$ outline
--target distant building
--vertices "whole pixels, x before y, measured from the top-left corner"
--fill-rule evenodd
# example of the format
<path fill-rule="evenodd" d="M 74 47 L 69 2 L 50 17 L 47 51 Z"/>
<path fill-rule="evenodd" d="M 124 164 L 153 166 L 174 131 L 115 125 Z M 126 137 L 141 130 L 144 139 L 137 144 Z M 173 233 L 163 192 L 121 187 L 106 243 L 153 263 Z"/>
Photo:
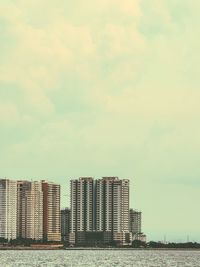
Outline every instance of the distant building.
<path fill-rule="evenodd" d="M 46 181 L 42 181 L 43 201 L 43 236 L 44 240 L 49 241 L 61 241 L 60 214 L 60 185 Z"/>
<path fill-rule="evenodd" d="M 18 198 L 17 205 L 17 237 L 20 238 L 40 240 L 44 239 L 43 238 L 43 201 L 42 182 L 33 181 L 35 182 L 29 181 L 17 181 L 17 200 Z"/>
<path fill-rule="evenodd" d="M 131 208 L 129 212 L 130 220 L 130 231 L 134 234 L 142 233 L 141 232 L 141 227 L 142 217 L 142 213 L 139 211 L 132 209 Z"/>
<path fill-rule="evenodd" d="M 9 239 L 7 240 L 16 239 L 17 235 L 17 229 L 16 225 L 17 221 L 17 182 L 15 181 L 10 180 L 6 179 L 0 179 L 0 238 Z"/>
<path fill-rule="evenodd" d="M 69 242 L 70 225 L 70 209 L 68 208 L 66 208 L 61 210 L 61 235 L 62 241 Z"/>
<path fill-rule="evenodd" d="M 130 243 L 131 237 L 129 230 L 129 180 L 121 180 L 117 177 L 104 177 L 96 181 L 90 177 L 85 177 L 78 180 L 71 180 L 71 216 L 70 239 L 70 243 L 79 245 L 84 244 L 95 244 L 100 243 L 109 244 L 113 244 L 113 242 L 117 245 L 126 245 Z"/>
<path fill-rule="evenodd" d="M 133 237 L 133 240 L 139 240 L 146 243 L 147 238 L 145 234 L 141 233 L 137 234 L 136 233 Z"/>
<path fill-rule="evenodd" d="M 142 232 L 142 215 L 141 211 L 133 210 L 135 209 L 130 209 L 129 213 L 130 221 L 130 230 L 132 234 L 132 240 L 139 240 L 143 242 L 146 242 L 146 234 L 145 236 Z"/>
<path fill-rule="evenodd" d="M 129 223 L 129 180 L 125 179 L 122 180 L 117 177 L 104 177 L 96 181 L 96 231 L 103 231 L 104 235 L 104 242 L 114 242 L 120 245 L 125 245 L 129 244 L 130 240 Z"/>
<path fill-rule="evenodd" d="M 0 238 L 7 239 L 9 240 L 18 238 L 40 240 L 44 239 L 46 241 L 61 241 L 60 216 L 60 185 L 43 181 L 28 181 L 24 180 L 20 181 L 14 181 L 6 179 L 0 179 Z"/>
<path fill-rule="evenodd" d="M 86 241 L 86 232 L 92 232 L 94 229 L 94 207 L 93 194 L 94 182 L 93 178 L 89 177 L 87 178 L 81 178 L 78 180 L 71 180 L 71 216 L 70 239 L 70 243 L 75 244 L 75 243 L 79 244 L 87 242 Z"/>

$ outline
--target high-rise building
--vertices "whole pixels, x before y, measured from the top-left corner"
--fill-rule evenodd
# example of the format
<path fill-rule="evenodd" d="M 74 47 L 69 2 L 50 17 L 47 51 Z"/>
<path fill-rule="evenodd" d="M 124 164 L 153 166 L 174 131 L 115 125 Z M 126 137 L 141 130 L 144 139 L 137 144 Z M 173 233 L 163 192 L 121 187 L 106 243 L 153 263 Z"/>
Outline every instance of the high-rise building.
<path fill-rule="evenodd" d="M 73 243 L 77 242 L 78 243 L 85 243 L 86 239 L 86 232 L 92 232 L 94 229 L 94 225 L 93 210 L 94 206 L 93 199 L 93 191 L 94 183 L 93 178 L 89 177 L 83 177 L 78 180 L 71 180 L 71 217 L 70 238 L 70 242 Z"/>
<path fill-rule="evenodd" d="M 142 215 L 141 211 L 133 210 L 135 209 L 130 209 L 129 215 L 130 217 L 130 230 L 132 234 L 132 240 L 139 240 L 143 242 L 146 242 L 146 235 L 142 233 Z"/>
<path fill-rule="evenodd" d="M 49 241 L 60 241 L 61 239 L 61 234 L 60 213 L 60 185 L 46 181 L 42 181 L 43 201 L 43 236 L 44 240 Z"/>
<path fill-rule="evenodd" d="M 43 199 L 42 184 L 41 182 L 33 181 L 35 182 L 29 181 L 18 181 L 17 184 L 17 196 L 18 200 L 17 205 L 17 236 L 20 238 L 29 238 L 37 240 L 39 240 L 43 239 Z"/>
<path fill-rule="evenodd" d="M 95 204 L 96 208 L 96 231 L 103 231 L 104 235 L 104 242 L 111 242 L 113 241 L 118 244 L 123 245 L 128 244 L 130 239 L 129 224 L 129 180 L 125 179 L 122 180 L 117 177 L 104 177 L 96 181 L 96 194 L 95 198 L 96 198 Z"/>
<path fill-rule="evenodd" d="M 129 180 L 125 179 L 121 180 L 117 177 L 104 177 L 101 179 L 95 181 L 90 177 L 85 178 L 81 178 L 78 180 L 71 180 L 71 219 L 70 242 L 78 244 L 95 242 L 108 243 L 114 242 L 120 245 L 125 245 L 130 243 L 129 220 Z"/>
<path fill-rule="evenodd" d="M 7 240 L 19 238 L 41 240 L 43 239 L 49 241 L 61 241 L 60 222 L 60 185 L 44 181 L 40 182 L 34 181 L 14 181 L 6 179 L 0 179 L 0 238 L 9 239 Z"/>
<path fill-rule="evenodd" d="M 8 240 L 12 239 L 16 239 L 17 233 L 16 229 L 17 229 L 16 225 L 17 219 L 17 182 L 15 181 L 10 180 L 6 179 L 0 179 L 0 238 L 8 239 Z"/>
<path fill-rule="evenodd" d="M 70 225 L 70 209 L 68 208 L 66 208 L 61 210 L 61 233 L 62 241 L 69 242 Z"/>
<path fill-rule="evenodd" d="M 130 231 L 134 234 L 142 233 L 141 232 L 141 223 L 142 217 L 141 219 L 142 214 L 141 212 L 133 209 L 130 209 L 130 213 L 129 211 L 130 217 Z"/>

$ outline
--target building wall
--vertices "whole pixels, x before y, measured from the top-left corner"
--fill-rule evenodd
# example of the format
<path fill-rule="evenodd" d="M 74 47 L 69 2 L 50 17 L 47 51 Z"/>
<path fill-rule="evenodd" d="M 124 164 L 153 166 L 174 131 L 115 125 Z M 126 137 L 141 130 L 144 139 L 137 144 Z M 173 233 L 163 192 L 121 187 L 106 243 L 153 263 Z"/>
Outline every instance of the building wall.
<path fill-rule="evenodd" d="M 17 181 L 17 236 L 18 238 L 22 238 L 22 201 L 23 195 L 26 189 L 27 190 L 28 190 L 30 186 L 29 185 L 29 181 L 21 180 L 23 181 Z"/>
<path fill-rule="evenodd" d="M 121 180 L 121 186 L 122 190 L 121 197 L 122 216 L 122 231 L 126 231 L 124 232 L 130 231 L 129 224 L 129 180 L 125 179 L 123 180 Z"/>
<path fill-rule="evenodd" d="M 104 183 L 102 179 L 98 179 L 100 180 L 96 180 L 95 193 L 95 199 L 94 201 L 96 202 L 95 205 L 96 206 L 95 213 L 96 216 L 94 217 L 96 218 L 95 223 L 95 227 L 96 231 L 104 231 L 105 227 L 105 220 L 104 222 L 105 214 L 104 202 L 105 194 L 105 190 Z"/>
<path fill-rule="evenodd" d="M 113 230 L 113 191 L 113 179 L 111 178 L 103 178 L 104 193 L 105 193 L 103 202 L 105 203 L 103 204 L 104 210 L 104 219 L 103 224 L 104 222 L 104 228 L 103 230 L 107 232 L 112 232 Z"/>
<path fill-rule="evenodd" d="M 122 226 L 122 211 L 123 207 L 122 204 L 122 190 L 121 181 L 115 180 L 113 182 L 113 212 L 112 216 L 113 232 L 116 233 L 120 233 L 123 231 Z"/>

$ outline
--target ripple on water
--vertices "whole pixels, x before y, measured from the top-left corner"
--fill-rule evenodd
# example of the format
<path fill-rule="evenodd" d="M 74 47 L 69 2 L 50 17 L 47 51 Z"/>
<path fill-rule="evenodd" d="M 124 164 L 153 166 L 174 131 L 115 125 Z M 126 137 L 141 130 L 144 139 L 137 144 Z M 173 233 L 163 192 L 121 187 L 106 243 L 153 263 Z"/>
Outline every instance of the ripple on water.
<path fill-rule="evenodd" d="M 152 251 L 122 250 L 116 250 L 112 251 L 108 250 L 97 250 L 93 251 L 85 250 L 79 250 L 75 251 L 65 250 L 67 251 L 61 250 L 63 251 L 0 251 L 0 266 L 3 267 L 73 267 L 113 267 L 133 267 L 131 266 L 138 267 L 200 267 L 200 251 Z"/>

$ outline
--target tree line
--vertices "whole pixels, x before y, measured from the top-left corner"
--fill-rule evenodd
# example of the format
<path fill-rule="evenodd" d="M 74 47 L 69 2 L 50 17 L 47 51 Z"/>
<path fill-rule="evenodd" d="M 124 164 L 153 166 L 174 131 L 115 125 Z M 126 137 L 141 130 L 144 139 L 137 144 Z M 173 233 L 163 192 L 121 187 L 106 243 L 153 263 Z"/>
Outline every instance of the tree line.
<path fill-rule="evenodd" d="M 137 248 L 152 248 L 169 249 L 200 249 L 200 243 L 194 242 L 177 243 L 173 242 L 166 243 L 151 241 L 146 243 L 139 240 L 134 240 L 132 243 L 132 247 Z"/>

